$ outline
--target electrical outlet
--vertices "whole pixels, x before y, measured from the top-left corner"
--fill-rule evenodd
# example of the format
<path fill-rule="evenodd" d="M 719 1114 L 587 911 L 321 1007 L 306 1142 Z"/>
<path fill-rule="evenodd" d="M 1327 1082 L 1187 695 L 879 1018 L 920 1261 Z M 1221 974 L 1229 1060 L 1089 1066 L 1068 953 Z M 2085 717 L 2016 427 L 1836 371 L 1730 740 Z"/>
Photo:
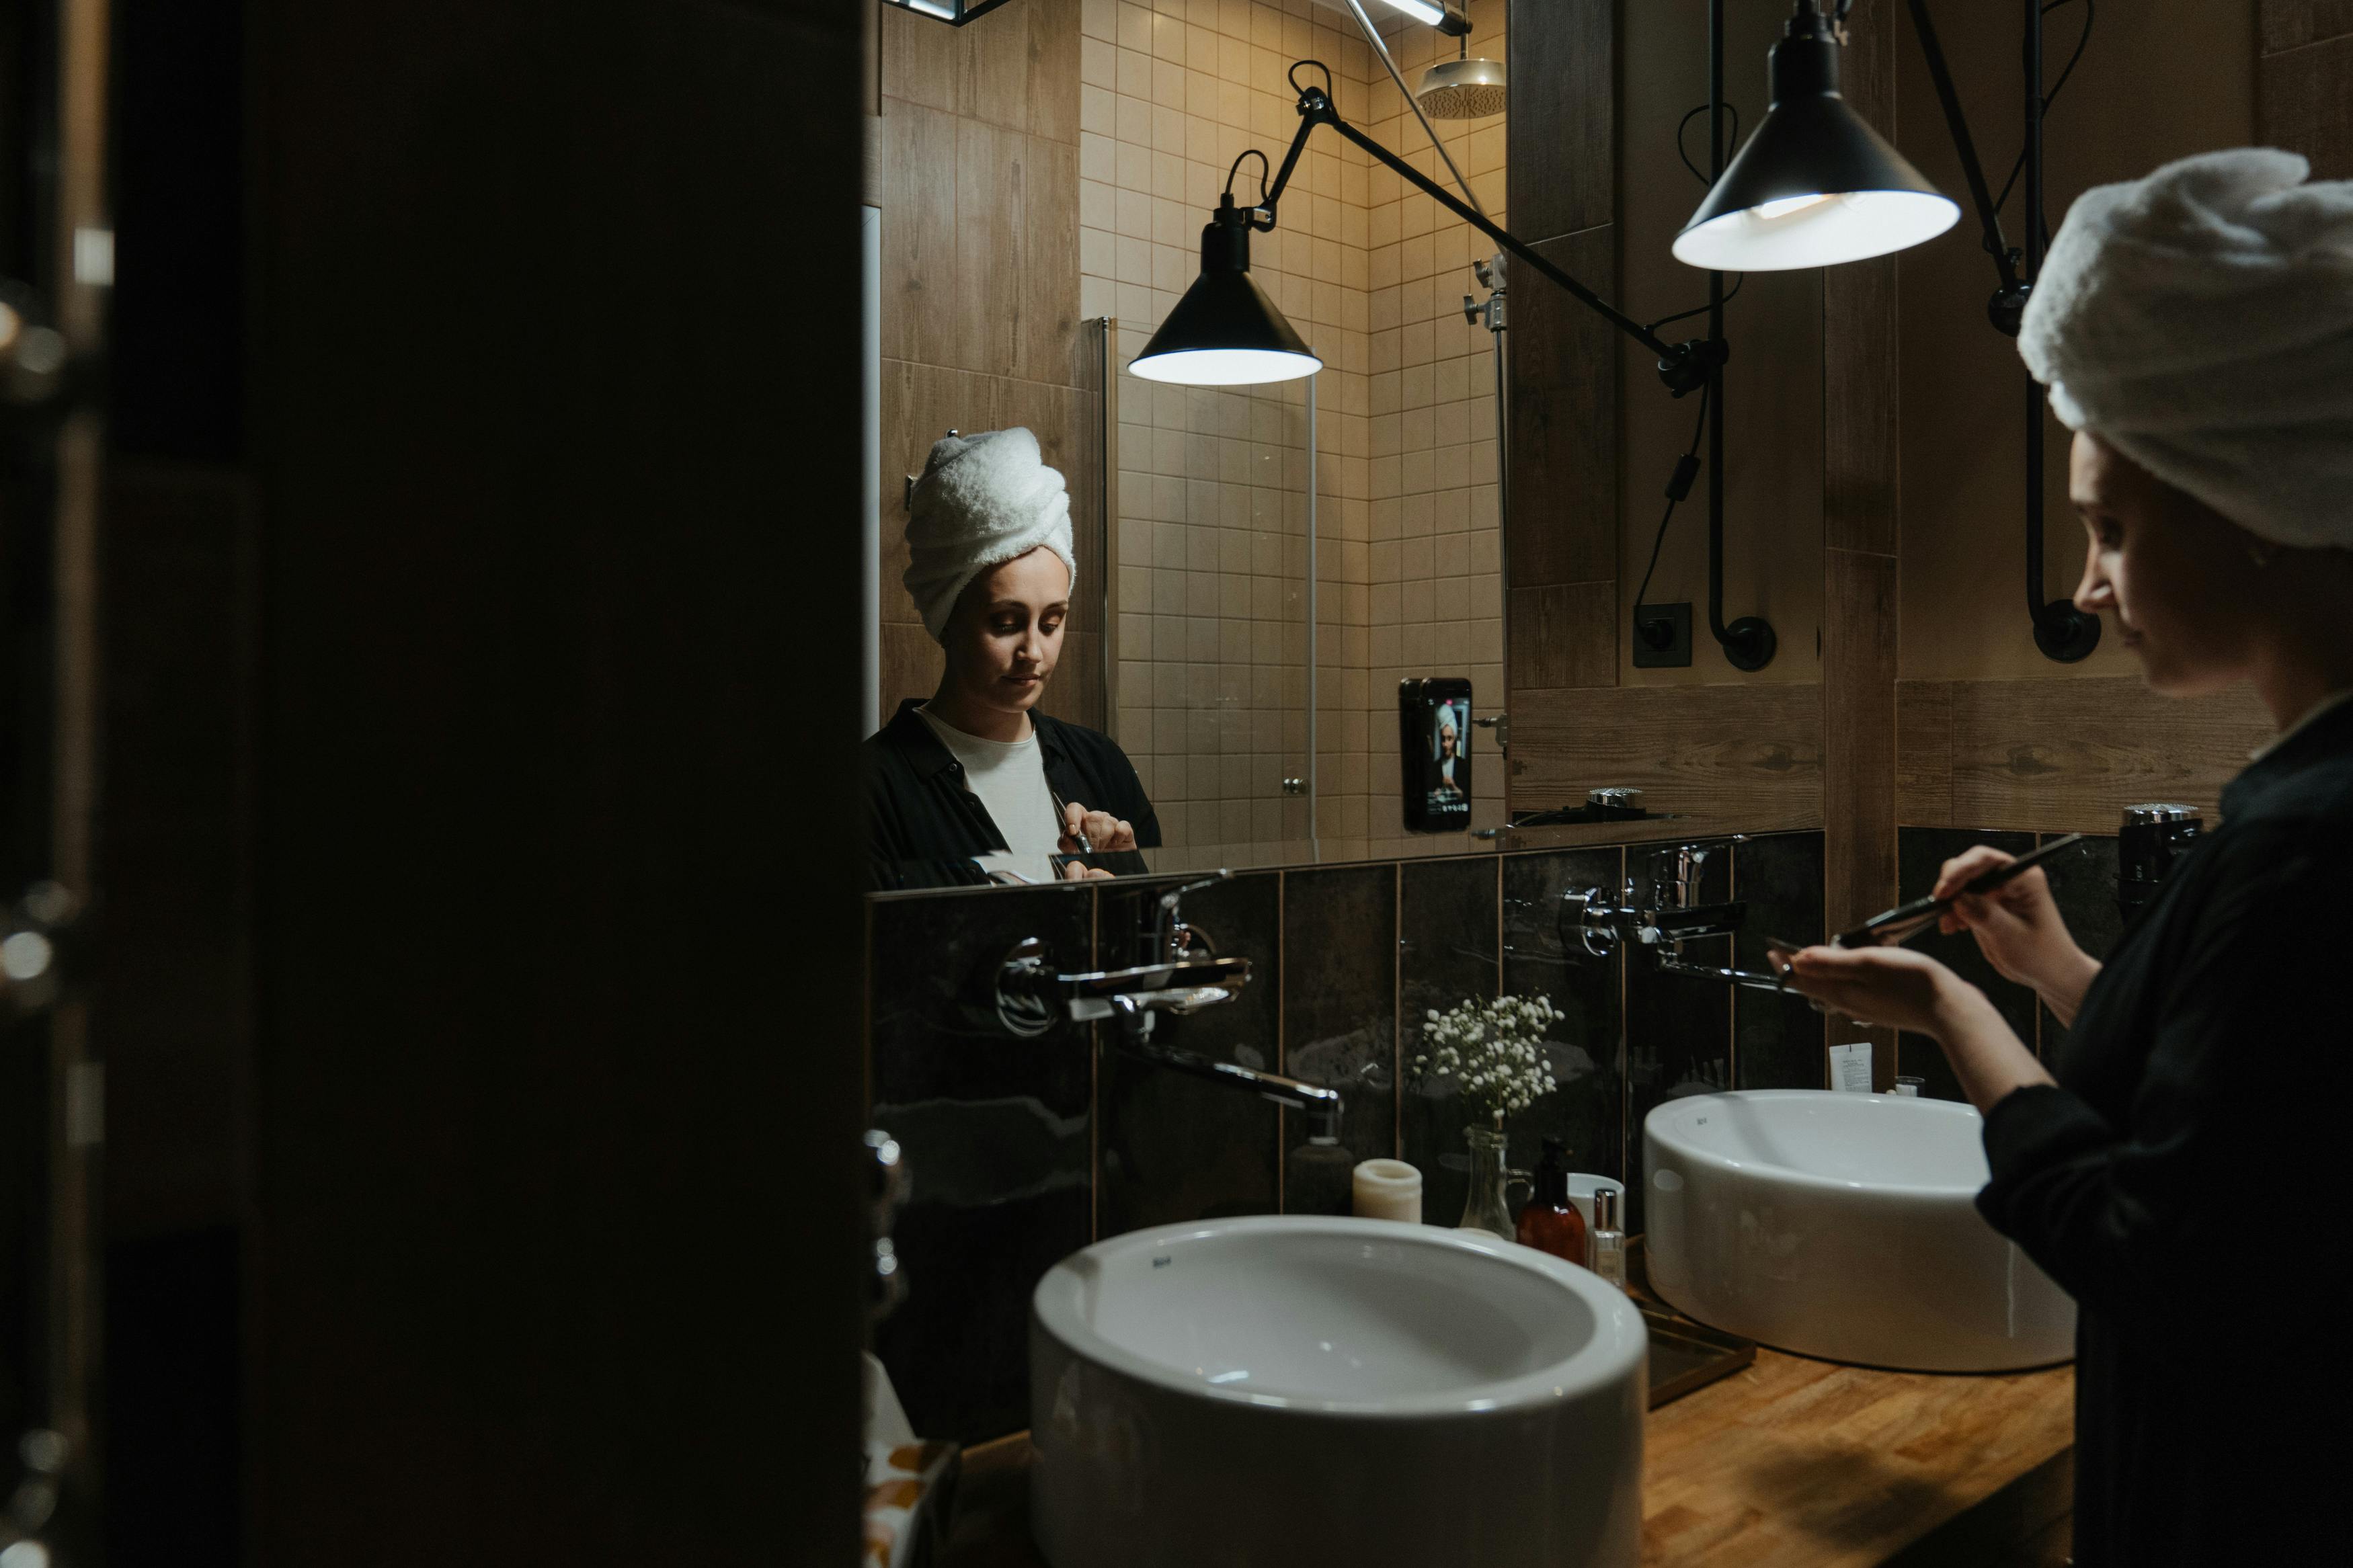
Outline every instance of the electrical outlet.
<path fill-rule="evenodd" d="M 1638 668 L 1683 668 L 1692 665 L 1692 605 L 1688 601 L 1665 604 L 1651 603 L 1641 606 L 1633 613 L 1631 640 L 1633 667 Z M 1667 634 L 1661 647 L 1656 635 L 1662 630 Z"/>

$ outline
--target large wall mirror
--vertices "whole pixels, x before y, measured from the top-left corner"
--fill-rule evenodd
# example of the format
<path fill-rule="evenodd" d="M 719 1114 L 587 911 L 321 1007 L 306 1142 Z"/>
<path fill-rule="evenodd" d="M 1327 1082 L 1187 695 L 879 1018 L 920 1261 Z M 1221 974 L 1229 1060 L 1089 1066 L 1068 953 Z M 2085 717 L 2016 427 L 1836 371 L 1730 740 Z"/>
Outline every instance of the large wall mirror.
<path fill-rule="evenodd" d="M 1822 447 L 1820 389 L 1823 313 L 1814 274 L 1760 275 L 1738 285 L 1726 386 L 1725 615 L 1768 618 L 1779 645 L 1766 668 L 1736 669 L 1708 636 L 1705 482 L 1662 529 L 1661 491 L 1694 437 L 1697 400 L 1669 397 L 1647 353 L 1525 268 L 1491 266 L 1496 244 L 1337 132 L 1310 137 L 1269 231 L 1252 236 L 1250 273 L 1324 363 L 1313 378 L 1244 388 L 1174 385 L 1135 374 L 1132 361 L 1201 270 L 1201 229 L 1229 183 L 1245 205 L 1261 188 L 1253 147 L 1279 163 L 1299 122 L 1291 62 L 1324 61 L 1336 109 L 1363 132 L 1648 322 L 1705 305 L 1707 275 L 1669 259 L 1666 246 L 1704 189 L 1705 126 L 1663 106 L 1706 101 L 1704 18 L 1629 16 L 1619 24 L 1646 73 L 1643 114 L 1574 127 L 1549 93 L 1514 111 L 1503 86 L 1511 42 L 1505 0 L 1472 4 L 1462 39 L 1377 6 L 1377 51 L 1349 5 L 1226 5 L 1176 25 L 1166 8 L 1112 5 L 1090 32 L 1080 5 L 1026 0 L 958 30 L 885 9 L 880 89 L 880 630 L 874 721 L 937 689 L 944 657 L 903 588 L 907 488 L 941 435 L 1023 424 L 1067 481 L 1079 581 L 1041 711 L 1106 734 L 1132 763 L 1161 834 L 1145 861 L 1166 871 L 1401 858 L 1618 836 L 1638 812 L 1688 828 L 1819 822 Z M 1609 104 L 1612 44 L 1545 28 L 1530 46 L 1562 57 L 1558 72 Z M 1466 723 L 1400 725 L 1402 682 L 1467 682 Z M 1731 58 L 1760 60 L 1787 7 L 1746 0 L 1728 8 Z M 1681 645 L 1657 656 L 1627 636 L 1637 595 L 1679 616 Z M 1764 110 L 1761 71 L 1728 79 L 1726 142 Z M 1468 812 L 1408 810 L 1454 789 L 1466 772 Z M 1727 756 L 1709 731 L 1735 714 L 1741 738 Z M 1704 316 L 1657 329 L 1675 340 L 1704 329 Z M 1672 700 L 1640 716 L 1627 703 L 1650 691 Z"/>

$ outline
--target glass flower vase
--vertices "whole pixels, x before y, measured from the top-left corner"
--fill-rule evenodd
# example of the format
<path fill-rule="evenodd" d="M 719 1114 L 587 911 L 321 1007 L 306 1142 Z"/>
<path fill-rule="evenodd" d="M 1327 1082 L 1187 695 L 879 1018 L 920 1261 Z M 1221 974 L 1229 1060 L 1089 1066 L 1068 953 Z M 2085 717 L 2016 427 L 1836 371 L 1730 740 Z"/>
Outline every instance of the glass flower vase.
<path fill-rule="evenodd" d="M 1511 1171 L 1507 1164 L 1508 1138 L 1502 1131 L 1474 1125 L 1464 1130 L 1470 1151 L 1470 1183 L 1466 1205 L 1457 1228 L 1485 1232 L 1504 1240 L 1514 1239 L 1515 1224 L 1507 1201 L 1506 1184 L 1515 1177 L 1525 1180 L 1525 1173 Z"/>

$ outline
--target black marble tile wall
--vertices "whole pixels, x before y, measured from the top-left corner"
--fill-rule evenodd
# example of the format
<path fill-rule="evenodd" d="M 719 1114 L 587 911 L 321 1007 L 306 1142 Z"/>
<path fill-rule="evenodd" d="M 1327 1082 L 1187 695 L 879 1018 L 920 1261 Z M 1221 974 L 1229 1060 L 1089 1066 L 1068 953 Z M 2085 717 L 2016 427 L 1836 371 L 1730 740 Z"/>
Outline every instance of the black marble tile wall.
<path fill-rule="evenodd" d="M 1627 959 L 1625 1003 L 1628 1083 L 1624 1139 L 1626 1169 L 1640 1173 L 1642 1122 L 1651 1110 L 1669 1100 L 1731 1089 L 1732 988 L 1723 984 L 1665 973 L 1641 954 Z M 1630 846 L 1626 864 L 1637 908 L 1654 907 L 1672 900 L 1675 845 Z M 1700 842 L 1706 853 L 1694 902 L 1711 905 L 1730 900 L 1732 878 L 1731 845 L 1719 839 Z M 1683 942 L 1682 955 L 1693 963 L 1728 965 L 1733 952 L 1729 936 Z M 1639 1232 L 1642 1224 L 1642 1183 L 1627 1182 L 1627 1230 Z"/>
<path fill-rule="evenodd" d="M 988 889 L 956 898 L 881 898 L 870 903 L 871 1121 L 900 1141 L 912 1176 L 908 1199 L 893 1228 L 910 1287 L 906 1301 L 877 1329 L 876 1349 L 919 1432 L 965 1436 L 1007 1432 L 1027 1426 L 1026 1349 L 1028 1298 L 1047 1268 L 1091 1238 L 1092 1063 L 1085 1030 L 1063 1026 L 1037 1040 L 1014 1039 L 976 1015 L 987 980 L 1008 950 L 1026 936 L 1044 939 L 1056 963 L 1091 968 L 1095 898 L 1091 889 Z"/>
<path fill-rule="evenodd" d="M 1754 973 L 1769 973 L 1767 937 L 1808 945 L 1826 940 L 1824 838 L 1819 832 L 1762 836 L 1738 843 L 1734 849 L 1732 896 L 1747 906 L 1745 922 L 1733 941 L 1736 966 Z M 1826 1018 L 1802 998 L 1743 988 L 1733 992 L 1735 1081 L 1739 1089 L 1821 1089 L 1827 1087 Z"/>
<path fill-rule="evenodd" d="M 1468 1160 L 1463 1131 L 1470 1119 L 1449 1081 L 1413 1073 L 1429 1013 L 1498 995 L 1500 978 L 1500 860 L 1495 856 L 1400 862 L 1397 960 L 1400 999 L 1399 1049 L 1406 1074 L 1401 1083 L 1400 1157 L 1422 1171 L 1424 1220 L 1451 1225 L 1460 1217 L 1466 1201 Z"/>
<path fill-rule="evenodd" d="M 1119 1051 L 1107 1023 L 1099 1057 L 1100 1157 L 1096 1192 L 1097 1235 L 1101 1237 L 1174 1221 L 1276 1212 L 1280 1205 L 1280 1115 L 1272 1103 L 1140 1061 Z M 1162 1016 L 1154 1037 L 1162 1044 L 1263 1070 L 1278 1070 L 1282 1036 L 1282 955 L 1280 914 L 1283 879 L 1272 871 L 1245 874 L 1185 894 L 1181 913 L 1219 956 L 1247 956 L 1254 965 L 1251 981 L 1232 1002 L 1186 1016 Z M 1116 956 L 1147 920 L 1162 885 L 1109 886 L 1098 891 L 1101 941 Z"/>
<path fill-rule="evenodd" d="M 1397 924 L 1398 872 L 1393 864 L 1380 863 L 1294 871 L 1282 878 L 1282 1072 L 1342 1089 L 1345 1101 L 1339 1150 L 1307 1145 L 1302 1119 L 1283 1113 L 1283 1207 L 1285 1212 L 1346 1214 L 1352 1203 L 1352 1169 L 1364 1159 L 1395 1156 L 1398 1140 Z"/>
<path fill-rule="evenodd" d="M 1563 1017 L 1547 1032 L 1546 1059 L 1559 1088 L 1513 1120 L 1511 1158 L 1515 1166 L 1532 1169 L 1546 1136 L 1560 1136 L 1568 1146 L 1568 1168 L 1625 1180 L 1623 1138 L 1625 1068 L 1621 1000 L 1623 957 L 1595 958 L 1570 934 L 1565 943 L 1558 921 L 1563 893 L 1594 888 L 1609 896 L 1622 886 L 1623 850 L 1608 847 L 1509 857 L 1503 866 L 1504 931 L 1503 988 L 1510 995 L 1544 995 Z"/>
<path fill-rule="evenodd" d="M 2026 854 L 2038 845 L 2034 834 L 1948 828 L 1905 827 L 1899 831 L 1899 896 L 1905 901 L 1931 893 L 1945 861 L 1980 843 L 2014 855 Z M 2031 989 L 2002 978 L 1982 956 L 1973 937 L 1965 931 L 1948 935 L 1932 931 L 1909 944 L 1945 963 L 1962 978 L 1983 990 L 2021 1040 L 2032 1047 L 2036 1040 L 2038 1002 Z M 1926 1097 L 1966 1100 L 1940 1047 L 1932 1039 L 1919 1035 L 1899 1034 L 1897 1073 L 1924 1079 L 1920 1092 Z"/>
<path fill-rule="evenodd" d="M 2044 866 L 2055 901 L 2075 942 L 2093 957 L 2105 960 L 2121 936 L 2124 922 L 2116 897 L 2116 879 L 2118 868 L 2118 841 L 2114 836 L 2094 836 L 2061 852 Z M 2065 1028 L 2046 1006 L 2040 1009 L 2041 1025 L 2040 1052 L 2047 1062 L 2065 1037 Z"/>
<path fill-rule="evenodd" d="M 1027 1303 L 1042 1271 L 1091 1239 L 1155 1224 L 1260 1212 L 1345 1212 L 1354 1163 L 1394 1153 L 1423 1170 L 1427 1223 L 1453 1225 L 1466 1197 L 1464 1110 L 1448 1084 L 1413 1079 L 1426 1013 L 1500 993 L 1546 995 L 1562 1016 L 1546 1045 L 1558 1091 L 1512 1119 L 1512 1163 L 1532 1166 L 1546 1134 L 1567 1140 L 1573 1166 L 1622 1179 L 1639 1202 L 1640 1117 L 1667 1097 L 1723 1088 L 1820 1084 L 1821 1022 L 1800 1003 L 1735 997 L 1725 985 L 1563 950 L 1557 922 L 1561 893 L 1575 886 L 1651 892 L 1659 846 L 1635 845 L 1250 873 L 1187 894 L 1183 912 L 1221 952 L 1250 957 L 1254 980 L 1232 1004 L 1158 1024 L 1167 1044 L 1340 1087 L 1348 1100 L 1339 1151 L 1312 1150 L 1302 1123 L 1266 1102 L 1123 1057 L 1113 1036 L 1065 1027 L 1027 1042 L 997 1030 L 985 1005 L 987 981 L 1015 942 L 1036 935 L 1063 968 L 1115 967 L 1137 961 L 1134 939 L 1166 879 L 1060 889 L 965 890 L 878 898 L 870 906 L 872 1121 L 900 1138 L 914 1177 L 895 1236 L 912 1293 L 877 1331 L 877 1346 L 919 1431 L 974 1442 L 1025 1426 Z M 1821 930 L 1821 834 L 1777 835 L 1714 848 L 1699 896 L 1751 904 L 1746 933 L 1693 944 L 1695 958 L 1759 966 L 1762 937 L 1814 938 Z"/>

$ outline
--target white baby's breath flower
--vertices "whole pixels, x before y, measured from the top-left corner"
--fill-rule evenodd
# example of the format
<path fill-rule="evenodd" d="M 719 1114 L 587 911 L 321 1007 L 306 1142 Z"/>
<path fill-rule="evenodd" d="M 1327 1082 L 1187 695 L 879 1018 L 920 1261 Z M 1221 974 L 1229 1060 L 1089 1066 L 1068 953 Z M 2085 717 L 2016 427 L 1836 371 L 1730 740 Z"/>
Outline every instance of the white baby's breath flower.
<path fill-rule="evenodd" d="M 1448 1010 L 1427 1009 L 1421 1033 L 1430 1048 L 1415 1056 L 1413 1065 L 1416 1079 L 1453 1078 L 1462 1097 L 1500 1126 L 1504 1116 L 1521 1111 L 1558 1087 L 1544 1051 L 1544 1026 L 1565 1016 L 1543 994 L 1524 997 L 1505 995 L 1483 1002 L 1469 998 Z"/>

